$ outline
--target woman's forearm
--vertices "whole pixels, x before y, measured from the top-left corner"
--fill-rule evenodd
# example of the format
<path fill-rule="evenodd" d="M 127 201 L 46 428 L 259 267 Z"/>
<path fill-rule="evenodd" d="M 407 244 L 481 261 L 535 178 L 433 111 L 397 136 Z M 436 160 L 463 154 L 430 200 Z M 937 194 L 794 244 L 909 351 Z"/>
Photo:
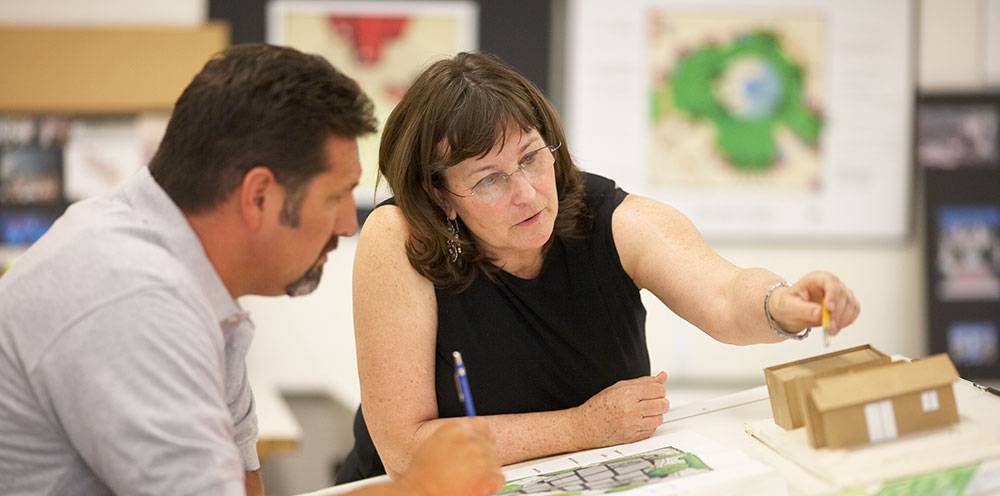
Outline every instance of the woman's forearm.
<path fill-rule="evenodd" d="M 762 268 L 747 268 L 739 271 L 734 280 L 727 298 L 730 302 L 729 321 L 729 328 L 726 333 L 727 341 L 731 344 L 743 345 L 780 342 L 784 339 L 768 326 L 763 307 L 765 297 L 769 288 L 776 282 L 781 280 L 780 276 Z M 786 288 L 778 288 L 775 292 L 786 290 Z"/>
<path fill-rule="evenodd" d="M 553 411 L 483 416 L 476 417 L 487 422 L 494 437 L 497 451 L 497 458 L 501 466 L 522 461 L 591 447 L 577 431 L 576 408 Z M 401 446 L 398 450 L 388 449 L 386 453 L 380 448 L 387 471 L 394 477 L 406 472 L 411 462 L 409 453 L 414 453 L 413 449 Z M 417 446 L 442 426 L 457 419 L 444 418 L 425 421 L 418 426 L 412 437 L 412 446 Z"/>

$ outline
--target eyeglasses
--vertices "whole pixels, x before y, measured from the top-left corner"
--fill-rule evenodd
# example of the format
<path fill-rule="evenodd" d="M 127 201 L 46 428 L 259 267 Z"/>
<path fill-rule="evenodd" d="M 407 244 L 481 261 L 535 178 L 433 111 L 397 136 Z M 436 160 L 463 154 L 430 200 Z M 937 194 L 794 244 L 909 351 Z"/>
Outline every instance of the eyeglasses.
<path fill-rule="evenodd" d="M 544 146 L 526 153 L 519 162 L 516 170 L 511 173 L 495 172 L 483 178 L 468 190 L 468 194 L 461 194 L 445 189 L 451 194 L 460 197 L 470 197 L 481 203 L 494 203 L 504 197 L 508 193 L 513 174 L 521 172 L 529 182 L 543 175 L 555 162 L 554 152 L 561 147 L 561 143 L 557 144 Z"/>

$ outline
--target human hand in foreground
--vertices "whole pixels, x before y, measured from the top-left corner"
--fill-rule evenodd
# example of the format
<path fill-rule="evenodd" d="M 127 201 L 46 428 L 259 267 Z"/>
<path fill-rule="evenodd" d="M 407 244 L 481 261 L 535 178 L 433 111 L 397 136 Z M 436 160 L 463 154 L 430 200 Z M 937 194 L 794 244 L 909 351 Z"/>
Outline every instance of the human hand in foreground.
<path fill-rule="evenodd" d="M 496 492 L 505 482 L 496 457 L 494 443 L 488 424 L 483 419 L 460 419 L 441 426 L 419 447 L 407 472 L 399 481 L 403 489 L 402 494 L 425 496 L 453 496 L 457 495 L 484 496 Z"/>
<path fill-rule="evenodd" d="M 860 311 L 860 304 L 854 294 L 839 278 L 828 272 L 816 271 L 806 275 L 793 284 L 790 288 L 780 288 L 775 290 L 769 303 L 770 312 L 775 321 L 785 330 L 793 332 L 809 327 L 822 325 L 821 305 L 825 304 L 830 316 L 830 334 L 835 335 L 855 321 Z"/>
<path fill-rule="evenodd" d="M 594 396 L 574 410 L 578 432 L 578 448 L 583 449 L 633 442 L 647 438 L 662 424 L 662 416 L 669 408 L 669 402 L 666 398 L 664 384 L 668 375 L 662 371 L 655 376 L 646 376 L 634 379 L 620 381 L 610 386 Z"/>

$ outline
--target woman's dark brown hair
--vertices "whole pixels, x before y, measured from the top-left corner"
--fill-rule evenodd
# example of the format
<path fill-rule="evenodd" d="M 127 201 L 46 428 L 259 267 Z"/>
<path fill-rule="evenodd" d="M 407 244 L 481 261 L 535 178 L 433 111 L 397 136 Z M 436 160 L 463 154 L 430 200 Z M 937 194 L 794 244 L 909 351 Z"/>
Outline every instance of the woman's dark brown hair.
<path fill-rule="evenodd" d="M 535 128 L 547 145 L 562 145 L 555 153 L 555 177 L 559 203 L 553 237 L 572 238 L 580 235 L 589 219 L 584 198 L 582 174 L 572 161 L 560 122 L 552 106 L 531 82 L 495 57 L 487 54 L 461 53 L 453 58 L 436 62 L 420 75 L 390 115 L 385 125 L 380 146 L 379 171 L 386 179 L 408 223 L 410 234 L 406 247 L 409 260 L 413 267 L 437 286 L 465 289 L 480 275 L 491 277 L 498 269 L 467 234 L 461 240 L 462 255 L 457 262 L 449 262 L 446 242 L 449 238 L 445 215 L 436 198 L 444 192 L 444 170 L 472 157 L 483 157 L 497 145 L 503 146 L 507 129 L 515 123 L 525 133 Z"/>

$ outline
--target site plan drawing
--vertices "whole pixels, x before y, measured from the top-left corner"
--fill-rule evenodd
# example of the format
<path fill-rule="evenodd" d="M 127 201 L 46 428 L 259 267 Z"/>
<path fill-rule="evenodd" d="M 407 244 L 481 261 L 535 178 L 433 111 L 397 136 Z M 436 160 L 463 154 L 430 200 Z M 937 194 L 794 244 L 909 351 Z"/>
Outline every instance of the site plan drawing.
<path fill-rule="evenodd" d="M 569 454 L 523 465 L 506 471 L 507 482 L 497 495 L 569 495 L 578 496 L 626 493 L 630 496 L 649 494 L 671 494 L 684 491 L 732 487 L 753 478 L 761 482 L 772 469 L 750 458 L 738 450 L 721 445 L 694 432 L 680 431 L 659 433 L 648 439 L 639 442 Z"/>
<path fill-rule="evenodd" d="M 603 462 L 593 463 L 580 468 L 570 469 L 521 479 L 507 483 L 498 494 L 536 494 L 559 493 L 601 494 L 622 492 L 629 489 L 633 489 L 656 483 L 667 479 L 687 476 L 712 470 L 695 455 L 669 446 L 637 455 L 622 457 Z"/>

